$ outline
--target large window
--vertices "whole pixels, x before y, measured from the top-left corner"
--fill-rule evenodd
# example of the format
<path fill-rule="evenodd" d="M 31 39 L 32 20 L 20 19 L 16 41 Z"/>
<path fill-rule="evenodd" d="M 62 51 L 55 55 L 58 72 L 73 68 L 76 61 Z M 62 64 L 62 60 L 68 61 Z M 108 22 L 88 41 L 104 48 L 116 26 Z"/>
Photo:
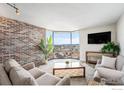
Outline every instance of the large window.
<path fill-rule="evenodd" d="M 80 50 L 79 46 L 80 48 L 79 43 L 79 32 L 63 32 L 65 31 L 61 32 L 57 32 L 47 31 L 46 34 L 46 38 L 49 38 L 47 37 L 52 36 L 53 40 L 54 49 L 54 53 L 49 56 L 49 59 L 59 59 L 68 58 L 71 59 L 69 58 L 79 59 L 80 57 L 80 55 L 79 48 Z"/>
<path fill-rule="evenodd" d="M 72 32 L 72 44 L 79 44 L 79 32 Z"/>
<path fill-rule="evenodd" d="M 70 37 L 71 37 L 69 32 L 55 32 L 53 33 L 54 39 L 53 37 L 54 41 L 54 45 L 60 45 L 71 44 L 71 40 Z"/>
<path fill-rule="evenodd" d="M 47 31 L 46 34 L 46 38 L 48 38 L 50 36 L 54 37 L 53 38 L 53 44 L 56 45 L 66 45 L 75 44 L 79 44 L 79 32 L 55 32 Z"/>

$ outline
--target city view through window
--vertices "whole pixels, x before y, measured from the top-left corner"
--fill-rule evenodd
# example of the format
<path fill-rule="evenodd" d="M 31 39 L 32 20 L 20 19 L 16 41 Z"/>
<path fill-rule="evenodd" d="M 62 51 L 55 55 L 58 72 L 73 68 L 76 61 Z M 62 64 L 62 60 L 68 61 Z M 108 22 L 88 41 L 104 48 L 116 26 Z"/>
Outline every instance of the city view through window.
<path fill-rule="evenodd" d="M 79 59 L 79 32 L 57 32 L 47 31 L 46 34 L 46 38 L 49 38 L 47 37 L 52 36 L 54 48 L 54 52 L 50 57 L 50 59 L 59 58 L 59 59 L 68 58 L 72 58 Z"/>

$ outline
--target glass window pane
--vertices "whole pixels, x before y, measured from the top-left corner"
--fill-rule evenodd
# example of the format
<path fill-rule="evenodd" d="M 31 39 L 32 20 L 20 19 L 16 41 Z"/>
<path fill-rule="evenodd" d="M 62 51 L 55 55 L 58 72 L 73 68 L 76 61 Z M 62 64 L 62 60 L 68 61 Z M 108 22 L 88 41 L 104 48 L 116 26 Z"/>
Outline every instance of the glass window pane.
<path fill-rule="evenodd" d="M 71 44 L 70 36 L 70 32 L 54 32 L 54 45 L 58 45 Z"/>
<path fill-rule="evenodd" d="M 49 39 L 50 35 L 51 37 L 53 32 L 52 31 L 46 31 L 46 41 L 47 39 L 48 37 Z M 47 43 L 48 42 L 46 42 L 46 43 Z"/>
<path fill-rule="evenodd" d="M 79 32 L 72 32 L 72 44 L 79 44 Z"/>

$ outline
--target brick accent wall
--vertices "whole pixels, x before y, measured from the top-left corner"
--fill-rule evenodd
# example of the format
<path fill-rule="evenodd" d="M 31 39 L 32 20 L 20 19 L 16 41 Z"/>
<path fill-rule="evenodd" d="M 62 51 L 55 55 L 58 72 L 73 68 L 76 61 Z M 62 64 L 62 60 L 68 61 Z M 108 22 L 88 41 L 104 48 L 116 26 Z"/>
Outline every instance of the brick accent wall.
<path fill-rule="evenodd" d="M 43 59 L 44 59 L 42 52 L 39 49 L 38 45 L 40 42 L 41 38 L 44 38 L 45 32 L 45 28 L 41 28 L 30 24 L 26 23 L 11 19 L 3 17 L 0 17 L 0 63 L 2 63 L 6 61 L 7 59 L 12 58 L 13 58 L 18 61 L 21 65 L 31 62 L 35 62 L 35 63 L 37 66 L 43 63 Z"/>

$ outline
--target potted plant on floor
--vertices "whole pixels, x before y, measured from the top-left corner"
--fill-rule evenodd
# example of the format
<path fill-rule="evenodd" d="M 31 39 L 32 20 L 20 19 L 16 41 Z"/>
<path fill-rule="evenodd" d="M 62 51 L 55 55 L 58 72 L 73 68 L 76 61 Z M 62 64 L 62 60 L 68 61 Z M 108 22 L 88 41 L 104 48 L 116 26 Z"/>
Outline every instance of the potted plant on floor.
<path fill-rule="evenodd" d="M 54 48 L 53 43 L 52 36 L 51 36 L 46 39 L 48 40 L 43 39 L 42 38 L 39 46 L 45 57 L 45 63 L 49 62 L 48 61 L 48 56 L 52 53 Z"/>
<path fill-rule="evenodd" d="M 119 45 L 114 43 L 115 42 L 109 42 L 103 46 L 101 50 L 103 53 L 110 53 L 108 52 L 113 53 L 114 57 L 115 56 L 119 55 L 120 51 L 120 49 Z"/>

